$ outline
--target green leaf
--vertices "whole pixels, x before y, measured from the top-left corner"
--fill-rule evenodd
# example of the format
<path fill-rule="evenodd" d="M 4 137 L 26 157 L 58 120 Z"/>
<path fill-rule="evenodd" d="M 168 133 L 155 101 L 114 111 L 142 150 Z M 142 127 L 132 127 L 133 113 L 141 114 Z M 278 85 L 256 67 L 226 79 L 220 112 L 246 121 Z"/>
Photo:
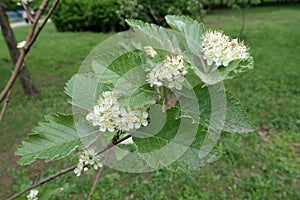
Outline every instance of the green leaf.
<path fill-rule="evenodd" d="M 147 36 L 151 38 L 155 38 L 159 41 L 163 40 L 161 39 L 163 38 L 167 38 L 169 37 L 166 31 L 166 29 L 160 26 L 153 24 L 141 21 L 142 20 L 126 19 L 126 23 L 134 30 L 136 31 L 140 31 L 146 35 Z"/>
<path fill-rule="evenodd" d="M 116 73 L 121 76 L 127 73 L 134 68 L 139 67 L 140 67 L 144 64 L 140 55 L 140 52 L 136 50 L 137 51 L 132 51 L 121 55 L 111 63 L 108 67 L 108 69 Z"/>
<path fill-rule="evenodd" d="M 72 105 L 89 111 L 92 110 L 95 103 L 98 98 L 100 93 L 109 89 L 108 85 L 102 84 L 98 84 L 98 81 L 96 77 L 91 73 L 86 73 L 82 74 L 75 74 L 66 84 L 65 89 L 65 93 L 73 99 L 70 102 Z"/>
<path fill-rule="evenodd" d="M 244 108 L 238 99 L 234 97 L 231 93 L 227 93 L 227 107 L 228 111 L 226 117 L 225 124 L 223 130 L 230 133 L 249 133 L 254 131 L 255 129 L 253 126 L 251 121 L 250 121 Z"/>
<path fill-rule="evenodd" d="M 219 149 L 215 146 L 210 153 L 202 158 L 200 157 L 201 147 L 206 136 L 207 132 L 206 128 L 201 125 L 193 123 L 191 119 L 187 118 L 179 118 L 177 117 L 180 111 L 176 108 L 172 108 L 163 113 L 159 114 L 159 112 L 150 113 L 151 124 L 147 127 L 140 130 L 145 134 L 146 138 L 138 137 L 132 137 L 137 147 L 137 151 L 143 160 L 144 159 L 148 165 L 154 169 L 158 169 L 164 167 L 177 171 L 178 170 L 188 171 L 197 169 L 198 167 L 203 166 L 215 160 L 219 157 Z M 159 108 L 157 111 L 161 111 Z"/>
<path fill-rule="evenodd" d="M 27 165 L 33 162 L 37 159 L 45 159 L 46 162 L 63 158 L 67 156 L 78 149 L 82 148 L 82 144 L 74 125 L 74 120 L 72 115 L 53 114 L 45 115 L 45 120 L 39 124 L 29 136 L 26 140 L 22 141 L 22 145 L 18 148 L 15 154 L 22 157 L 18 162 L 18 164 L 23 165 Z"/>
<path fill-rule="evenodd" d="M 254 65 L 253 57 L 249 57 L 251 58 L 248 60 L 239 60 L 233 61 L 226 67 L 219 67 L 218 71 L 223 79 L 223 80 L 227 79 L 231 79 L 235 77 L 237 75 L 246 71 L 250 69 L 253 69 Z"/>
<path fill-rule="evenodd" d="M 149 134 L 149 136 L 154 136 L 152 137 L 142 138 L 134 137 L 133 139 L 138 148 L 138 152 L 140 153 L 144 153 L 157 150 L 169 143 L 175 136 L 180 123 L 180 119 L 176 119 L 176 118 L 178 114 L 179 110 L 175 108 L 168 109 L 166 113 L 162 113 L 162 109 L 160 109 L 154 114 L 150 113 L 150 118 L 151 122 L 149 126 L 150 127 L 143 128 L 142 127 L 141 131 Z M 158 127 L 162 128 L 159 130 L 156 128 Z"/>
<path fill-rule="evenodd" d="M 186 172 L 192 171 L 204 166 L 207 164 L 214 162 L 221 156 L 221 151 L 218 146 L 218 145 L 214 146 L 212 150 L 203 158 L 200 157 L 201 148 L 203 144 L 203 142 L 207 133 L 205 129 L 201 126 L 199 126 L 197 134 L 195 137 L 193 142 L 184 154 L 177 160 L 167 167 L 167 168 L 171 170 L 176 171 L 180 170 Z"/>
<path fill-rule="evenodd" d="M 93 63 L 95 72 L 96 72 L 99 84 L 104 83 L 109 83 L 113 85 L 114 89 L 120 96 L 119 101 L 121 104 L 133 106 L 141 106 L 149 104 L 153 104 L 155 101 L 155 94 L 153 90 L 146 81 L 146 76 L 147 74 L 143 66 L 143 61 L 140 55 L 140 51 L 132 51 L 127 53 L 126 53 L 119 56 L 114 60 L 110 63 L 104 63 L 100 60 L 107 60 L 106 55 L 110 58 L 112 57 L 112 54 L 106 54 L 96 58 Z M 111 77 L 113 81 L 108 80 Z M 103 68 L 108 67 L 105 69 Z"/>
<path fill-rule="evenodd" d="M 160 26 L 153 24 L 142 22 L 144 21 L 129 19 L 131 20 L 126 20 L 127 24 L 132 28 L 133 28 L 139 37 L 137 38 L 142 38 L 143 40 L 143 44 L 150 45 L 156 49 L 159 49 L 166 50 L 169 52 L 173 52 L 177 49 L 184 50 L 188 48 L 186 41 L 186 38 L 184 34 L 174 30 L 164 28 Z"/>
<path fill-rule="evenodd" d="M 192 122 L 191 118 L 179 118 L 177 117 L 180 111 L 176 108 L 172 108 L 166 111 L 167 112 L 162 112 L 162 108 L 156 105 L 154 109 L 155 111 L 151 110 L 149 117 L 151 122 L 148 127 L 146 127 L 139 129 L 140 134 L 142 131 L 144 137 L 141 137 L 141 134 L 137 136 L 134 135 L 133 139 L 137 147 L 137 151 L 141 158 L 147 163 L 150 168 L 157 169 L 161 168 L 166 167 L 171 164 L 175 161 L 188 149 L 194 138 L 197 132 L 198 124 Z"/>
<path fill-rule="evenodd" d="M 92 61 L 92 68 L 95 75 L 98 79 L 98 83 L 110 84 L 114 84 L 120 77 L 120 75 L 113 71 L 107 68 L 116 57 L 117 56 L 119 56 L 115 53 L 108 53 L 100 55 L 99 55 L 95 57 Z"/>
<path fill-rule="evenodd" d="M 171 28 L 180 32 L 183 32 L 186 36 L 190 38 L 196 42 L 199 43 L 199 49 L 200 47 L 202 34 L 204 33 L 205 29 L 203 24 L 196 21 L 189 17 L 185 16 L 167 15 L 165 18 L 167 22 Z"/>
<path fill-rule="evenodd" d="M 226 107 L 227 109 L 225 123 L 223 128 L 223 132 L 224 131 L 232 133 L 247 133 L 255 131 L 244 109 L 239 100 L 232 95 L 232 94 L 227 92 L 226 95 Z M 211 114 L 211 97 L 209 91 L 207 87 L 201 88 L 201 86 L 198 86 L 194 89 L 197 96 L 200 108 L 200 123 L 203 124 L 209 125 Z"/>

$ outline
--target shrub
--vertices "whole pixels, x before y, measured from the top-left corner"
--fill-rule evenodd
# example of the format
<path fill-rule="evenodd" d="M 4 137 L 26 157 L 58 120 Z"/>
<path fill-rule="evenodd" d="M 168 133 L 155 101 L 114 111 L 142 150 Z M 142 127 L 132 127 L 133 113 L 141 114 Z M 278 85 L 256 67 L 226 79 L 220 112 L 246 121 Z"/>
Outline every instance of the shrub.
<path fill-rule="evenodd" d="M 118 6 L 117 15 L 120 21 L 120 24 L 124 26 L 125 24 L 125 19 L 131 18 L 135 19 L 139 19 L 147 22 L 165 26 L 167 25 L 165 20 L 163 16 L 172 14 L 175 15 L 189 15 L 189 16 L 193 15 L 188 8 L 188 4 L 194 0 L 159 0 L 155 1 L 135 0 L 116 0 Z"/>
<path fill-rule="evenodd" d="M 52 16 L 52 19 L 58 31 L 100 31 L 107 32 L 113 30 L 120 30 L 119 22 L 116 16 L 117 5 L 114 0 L 103 0 L 99 1 L 89 0 L 65 0 L 60 2 L 60 3 L 55 11 Z"/>

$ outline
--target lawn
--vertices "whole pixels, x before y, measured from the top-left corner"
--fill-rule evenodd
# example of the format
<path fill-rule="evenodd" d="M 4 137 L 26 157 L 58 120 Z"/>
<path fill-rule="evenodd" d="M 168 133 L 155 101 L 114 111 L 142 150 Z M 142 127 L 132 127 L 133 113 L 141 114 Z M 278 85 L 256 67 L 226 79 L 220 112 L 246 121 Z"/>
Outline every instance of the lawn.
<path fill-rule="evenodd" d="M 300 77 L 300 38 L 300 6 L 278 6 L 247 9 L 245 36 L 247 42 L 251 48 L 255 61 L 255 69 L 241 75 L 235 79 L 225 82 L 226 88 L 238 97 L 245 107 L 256 128 L 255 132 L 244 136 L 224 134 L 220 142 L 224 152 L 224 156 L 216 162 L 189 174 L 179 172 L 175 173 L 165 170 L 142 174 L 131 174 L 118 172 L 111 169 L 105 168 L 99 181 L 93 199 L 273 199 L 300 199 Z M 23 95 L 19 82 L 15 84 L 12 94 L 12 98 L 3 122 L 0 125 L 0 172 L 1 176 L 0 185 L 0 199 L 4 199 L 28 185 L 37 172 L 43 177 L 59 170 L 62 166 L 66 167 L 76 162 L 73 157 L 60 162 L 53 162 L 46 164 L 40 161 L 35 163 L 28 167 L 18 167 L 16 163 L 17 159 L 13 154 L 19 144 L 45 114 L 53 112 L 71 112 L 71 106 L 66 102 L 67 97 L 63 92 L 64 83 L 78 70 L 81 63 L 91 50 L 103 40 L 113 34 L 91 33 L 58 33 L 50 22 L 46 27 L 28 55 L 27 64 L 33 79 L 40 93 L 38 99 L 30 99 Z M 71 173 L 40 187 L 40 199 L 86 199 L 92 184 L 93 174 L 89 173 L 84 178 L 78 178 Z M 226 34 L 234 37 L 238 36 L 241 24 L 240 10 L 218 10 L 209 13 L 204 20 L 208 26 L 224 30 Z M 11 72 L 12 67 L 7 50 L 2 37 L 0 37 L 0 88 L 3 87 Z M 13 29 L 19 42 L 24 40 L 27 27 Z"/>

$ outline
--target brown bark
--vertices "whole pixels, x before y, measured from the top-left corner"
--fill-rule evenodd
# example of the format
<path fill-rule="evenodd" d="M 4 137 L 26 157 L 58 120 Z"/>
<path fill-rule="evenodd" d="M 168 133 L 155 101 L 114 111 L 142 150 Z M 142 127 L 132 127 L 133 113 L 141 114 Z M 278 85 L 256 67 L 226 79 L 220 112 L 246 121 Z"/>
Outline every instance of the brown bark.
<path fill-rule="evenodd" d="M 18 49 L 17 48 L 17 42 L 14 35 L 9 23 L 8 18 L 5 11 L 4 4 L 3 0 L 0 0 L 0 21 L 1 31 L 6 43 L 8 47 L 11 58 L 14 65 L 16 64 L 20 55 L 20 53 Z M 33 82 L 31 78 L 28 69 L 26 68 L 25 61 L 24 64 L 21 69 L 18 77 L 19 77 L 22 87 L 24 91 L 27 96 L 34 97 L 38 96 L 38 93 Z"/>

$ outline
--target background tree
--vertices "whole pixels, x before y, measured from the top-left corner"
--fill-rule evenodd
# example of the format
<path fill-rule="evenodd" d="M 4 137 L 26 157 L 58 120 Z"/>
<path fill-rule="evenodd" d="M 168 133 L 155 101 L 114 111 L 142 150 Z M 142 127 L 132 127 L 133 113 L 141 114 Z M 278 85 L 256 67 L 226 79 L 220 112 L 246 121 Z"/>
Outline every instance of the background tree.
<path fill-rule="evenodd" d="M 257 5 L 261 3 L 261 1 L 259 0 L 236 0 L 234 1 L 230 1 L 228 4 L 228 6 L 234 9 L 240 9 L 241 11 L 241 18 L 242 16 L 241 23 L 240 36 L 238 37 L 243 38 L 244 38 L 244 34 L 246 21 L 246 15 L 245 10 L 252 5 Z"/>
<path fill-rule="evenodd" d="M 6 13 L 3 0 L 0 0 L 0 21 L 1 31 L 8 47 L 11 58 L 14 65 L 16 64 L 20 55 L 20 53 L 17 47 L 17 42 L 11 27 L 9 23 L 8 17 Z M 26 68 L 25 61 L 24 63 L 21 70 L 19 74 L 19 78 L 23 89 L 26 95 L 31 97 L 35 97 L 39 95 L 34 84 L 31 78 L 28 69 Z"/>

